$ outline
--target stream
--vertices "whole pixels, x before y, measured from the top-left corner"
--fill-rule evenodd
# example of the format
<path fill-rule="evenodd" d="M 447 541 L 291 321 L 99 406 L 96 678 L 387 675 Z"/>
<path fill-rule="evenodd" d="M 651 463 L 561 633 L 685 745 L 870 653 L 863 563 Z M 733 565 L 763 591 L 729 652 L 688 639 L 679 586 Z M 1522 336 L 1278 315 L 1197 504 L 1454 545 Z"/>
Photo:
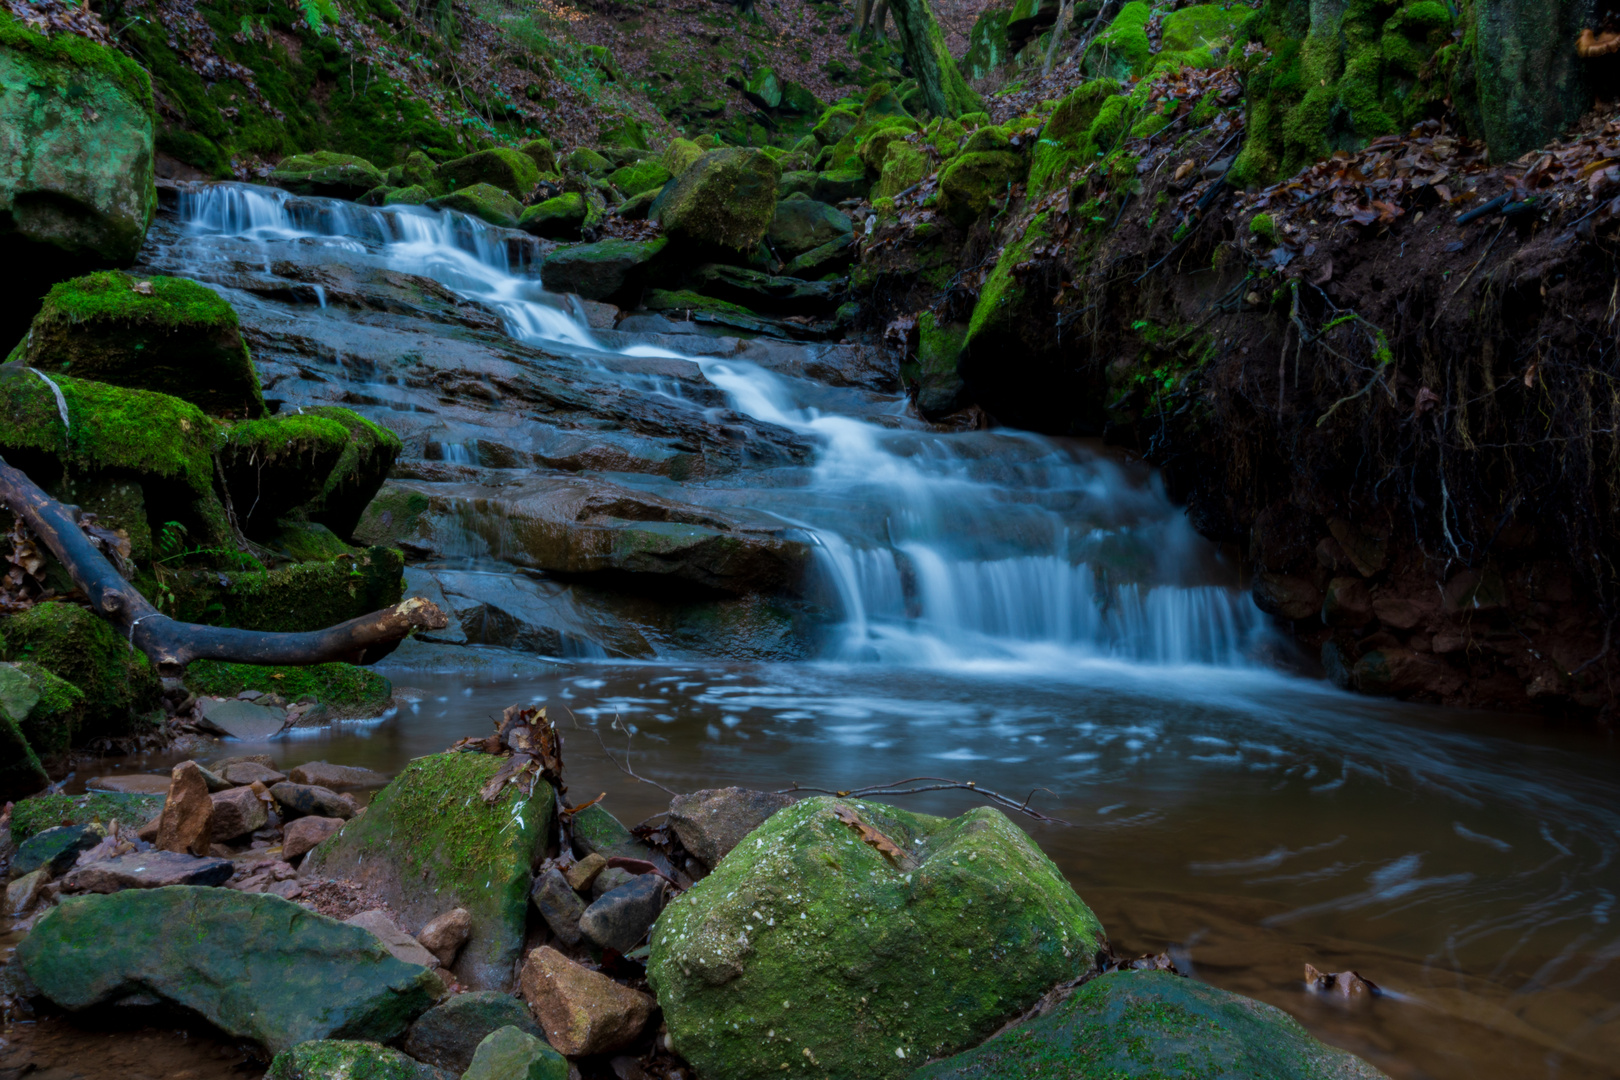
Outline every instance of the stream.
<path fill-rule="evenodd" d="M 534 241 L 448 213 L 356 205 L 225 183 L 172 192 L 149 237 L 142 269 L 191 277 L 217 287 L 238 309 L 269 398 L 283 410 L 342 403 L 399 432 L 407 448 L 378 506 L 415 506 L 409 524 L 371 513 L 360 531 L 406 547 L 409 587 L 454 614 L 447 632 L 407 643 L 379 666 L 399 691 L 397 713 L 252 747 L 288 765 L 315 758 L 387 771 L 477 733 L 514 702 L 545 703 L 563 730 L 571 800 L 597 796 L 626 824 L 662 811 L 669 796 L 624 769 L 677 791 L 725 785 L 849 789 L 923 776 L 971 780 L 1067 824 L 1018 817 L 1100 917 L 1121 952 L 1170 952 L 1180 971 L 1285 1008 L 1320 1037 L 1362 1055 L 1396 1078 L 1620 1076 L 1620 935 L 1609 925 L 1619 884 L 1620 790 L 1611 738 L 1523 718 L 1453 712 L 1348 696 L 1313 678 L 1249 599 L 1235 558 L 1198 538 L 1151 471 L 1100 446 L 1003 430 L 944 432 L 916 420 L 883 360 L 855 347 L 736 339 L 703 325 L 635 314 L 610 325 L 602 310 L 543 292 Z M 0 1048 L 0 1078 L 123 1076 L 39 1048 L 77 1044 L 56 1019 Z M 219 1045 L 200 1036 L 156 1050 L 145 1075 L 244 1076 Z M 1355 969 L 1386 993 L 1357 1009 L 1305 993 L 1304 963 L 1329 971 Z M 906 808 L 953 815 L 976 804 L 965 791 L 905 797 Z M 169 759 L 124 761 L 123 770 L 166 771 Z"/>

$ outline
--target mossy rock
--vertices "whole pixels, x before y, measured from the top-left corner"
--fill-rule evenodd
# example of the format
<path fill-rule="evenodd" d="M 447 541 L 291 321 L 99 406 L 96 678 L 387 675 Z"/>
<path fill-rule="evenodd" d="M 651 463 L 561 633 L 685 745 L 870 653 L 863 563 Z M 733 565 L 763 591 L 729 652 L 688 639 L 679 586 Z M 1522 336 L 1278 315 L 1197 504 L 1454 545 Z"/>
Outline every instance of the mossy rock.
<path fill-rule="evenodd" d="M 831 204 L 836 204 L 852 198 L 861 198 L 867 195 L 870 189 L 870 183 L 863 169 L 823 171 L 817 175 L 811 191 L 812 198 Z"/>
<path fill-rule="evenodd" d="M 795 198 L 780 202 L 766 235 L 767 241 L 780 259 L 789 260 L 850 234 L 852 225 L 849 217 L 830 205 L 806 198 Z"/>
<path fill-rule="evenodd" d="M 391 548 L 410 538 L 417 536 L 423 516 L 431 507 L 431 502 L 424 494 L 395 483 L 386 482 L 364 511 L 353 537 L 355 542 Z"/>
<path fill-rule="evenodd" d="M 249 537 L 260 538 L 274 530 L 281 516 L 317 497 L 349 443 L 349 430 L 341 423 L 321 416 L 292 413 L 240 422 L 227 428 L 217 457 L 241 527 Z"/>
<path fill-rule="evenodd" d="M 921 182 L 933 171 L 932 163 L 927 155 L 903 142 L 893 142 L 888 148 L 879 179 L 872 191 L 873 198 L 891 198 Z"/>
<path fill-rule="evenodd" d="M 814 189 L 816 178 L 818 174 L 810 170 L 800 170 L 784 172 L 778 187 L 779 199 L 785 199 L 791 196 L 801 194 L 809 197 Z"/>
<path fill-rule="evenodd" d="M 34 664 L 71 685 L 83 694 L 83 724 L 75 734 L 79 740 L 102 736 L 119 736 L 137 729 L 145 722 L 141 719 L 159 705 L 160 687 L 156 674 L 141 653 L 131 650 L 127 642 L 108 622 L 77 605 L 52 600 L 11 616 L 3 624 L 8 661 Z"/>
<path fill-rule="evenodd" d="M 824 797 L 807 799 L 778 812 L 743 840 L 705 879 L 671 902 L 654 926 L 648 970 L 675 1049 L 701 1075 L 753 1080 L 780 1075 L 782 1062 L 807 1057 L 825 1074 L 881 1079 L 906 1076 L 918 1062 L 973 1046 L 1039 998 L 1050 986 L 1092 969 L 1104 939 L 1099 921 L 1027 835 L 996 810 L 981 808 L 950 820 L 914 814 L 882 804 Z M 875 830 L 905 854 L 897 864 L 871 844 L 848 817 Z"/>
<path fill-rule="evenodd" d="M 214 290 L 189 280 L 158 276 L 137 277 L 118 271 L 102 271 L 54 285 L 33 322 L 25 347 L 26 364 L 37 369 L 130 388 L 167 394 L 191 402 L 214 416 L 257 417 L 265 411 L 259 381 L 241 334 L 236 311 Z"/>
<path fill-rule="evenodd" d="M 140 826 L 150 821 L 160 813 L 165 800 L 163 795 L 151 795 L 108 793 L 90 793 L 75 795 L 52 793 L 37 796 L 18 802 L 13 811 L 11 833 L 13 841 L 20 844 L 31 836 L 50 828 L 97 823 L 108 824 L 115 820 L 122 825 Z"/>
<path fill-rule="evenodd" d="M 958 371 L 958 361 L 966 342 L 968 327 L 960 324 L 939 322 L 933 312 L 924 312 L 918 319 L 918 356 L 914 371 L 902 373 L 917 382 L 918 388 L 917 402 L 919 410 L 926 419 L 937 420 L 967 405 L 965 383 Z"/>
<path fill-rule="evenodd" d="M 615 164 L 606 157 L 591 148 L 580 147 L 569 153 L 562 162 L 565 172 L 576 173 L 595 178 L 604 178 L 615 169 Z"/>
<path fill-rule="evenodd" d="M 433 197 L 431 190 L 421 185 L 410 185 L 410 186 L 392 189 L 387 192 L 383 200 L 383 205 L 426 205 Z"/>
<path fill-rule="evenodd" d="M 969 46 L 961 61 L 960 67 L 964 76 L 971 81 L 982 81 L 996 71 L 1010 64 L 1014 55 L 1009 44 L 1008 24 L 1011 11 L 998 7 L 983 10 L 974 22 L 969 35 Z"/>
<path fill-rule="evenodd" d="M 1123 6 L 1107 27 L 1091 41 L 1082 60 L 1082 68 L 1093 78 L 1109 78 L 1121 81 L 1146 73 L 1155 56 L 1147 34 L 1147 25 L 1152 13 L 1152 5 L 1145 0 L 1132 0 Z"/>
<path fill-rule="evenodd" d="M 704 153 L 704 149 L 691 140 L 677 137 L 668 144 L 661 159 L 661 163 L 672 177 L 679 177 Z"/>
<path fill-rule="evenodd" d="M 185 677 L 186 687 L 196 694 L 217 697 L 235 697 L 247 690 L 278 694 L 290 701 L 313 698 L 332 713 L 360 717 L 380 716 L 392 702 L 392 685 L 389 680 L 365 668 L 345 663 L 332 663 L 295 667 L 227 663 L 218 661 L 198 660 L 189 665 Z"/>
<path fill-rule="evenodd" d="M 340 539 L 350 540 L 366 507 L 380 489 L 403 450 L 403 443 L 395 433 L 347 408 L 336 406 L 305 407 L 302 414 L 342 426 L 346 432 L 346 440 L 337 461 L 328 471 L 316 495 L 303 505 L 303 513 L 309 520 L 325 525 Z"/>
<path fill-rule="evenodd" d="M 1071 171 L 1092 163 L 1114 146 L 1123 132 L 1128 116 L 1128 100 L 1120 95 L 1121 85 L 1112 79 L 1097 79 L 1084 84 L 1064 97 L 1050 116 L 1032 152 L 1028 184 L 1031 198 L 1040 198 L 1065 182 Z M 981 133 L 982 129 L 969 138 L 969 143 Z"/>
<path fill-rule="evenodd" d="M 568 192 L 524 209 L 519 221 L 519 228 L 542 238 L 565 240 L 579 238 L 583 227 L 592 216 L 591 207 L 585 195 L 579 192 Z"/>
<path fill-rule="evenodd" d="M 457 211 L 499 227 L 516 228 L 523 208 L 520 202 L 501 188 L 488 184 L 481 183 L 454 191 L 449 194 L 432 199 L 426 205 L 436 209 Z"/>
<path fill-rule="evenodd" d="M 729 148 L 707 152 L 662 192 L 652 212 L 672 240 L 701 248 L 719 248 L 748 253 L 758 246 L 775 214 L 780 168 L 768 156 L 754 149 Z"/>
<path fill-rule="evenodd" d="M 395 605 L 403 598 L 403 555 L 393 548 L 370 547 L 353 556 L 330 561 L 307 562 L 265 570 L 181 570 L 166 577 L 175 599 L 167 607 L 177 619 L 265 632 L 303 632 L 319 630 Z M 392 649 L 367 655 L 372 661 Z"/>
<path fill-rule="evenodd" d="M 519 200 L 526 198 L 539 182 L 540 169 L 533 158 L 516 150 L 497 148 L 474 153 L 442 163 L 437 168 L 435 176 L 448 190 L 455 191 L 485 185 L 496 187 Z"/>
<path fill-rule="evenodd" d="M 510 785 L 490 806 L 478 794 L 505 761 L 500 757 L 473 753 L 447 753 L 416 759 L 371 801 L 366 813 L 315 849 L 306 859 L 305 872 L 358 881 L 369 887 L 403 919 L 407 930 L 419 931 L 426 922 L 456 907 L 466 907 L 472 916 L 473 934 L 453 969 L 462 983 L 475 989 L 506 989 L 523 945 L 533 869 L 550 841 L 555 796 L 549 784 L 537 779 L 529 796 Z"/>
<path fill-rule="evenodd" d="M 297 1045 L 276 1055 L 265 1075 L 265 1080 L 443 1080 L 443 1074 L 431 1066 L 415 1061 L 403 1053 L 374 1042 L 354 1040 L 314 1040 Z"/>
<path fill-rule="evenodd" d="M 949 163 L 940 176 L 939 210 L 957 224 L 965 226 L 992 207 L 1006 201 L 1011 185 L 1022 181 L 1026 174 L 1026 163 L 1020 155 L 1003 152 L 961 153 Z"/>
<path fill-rule="evenodd" d="M 45 483 L 46 492 L 58 500 L 94 514 L 99 527 L 124 534 L 130 542 L 130 559 L 138 565 L 148 562 L 154 555 L 153 533 L 143 486 L 138 479 L 105 473 L 79 474 L 66 470 L 57 481 Z"/>
<path fill-rule="evenodd" d="M 552 292 L 570 292 L 591 300 L 625 299 L 645 282 L 669 241 L 664 240 L 642 241 L 610 239 L 562 249 L 552 253 L 543 260 L 540 270 L 545 287 Z"/>
<path fill-rule="evenodd" d="M 0 709 L 15 721 L 22 736 L 41 762 L 53 767 L 61 763 L 74 743 L 83 721 L 85 696 L 77 687 L 33 662 L 0 665 Z"/>
<path fill-rule="evenodd" d="M 1349 1053 L 1321 1043 L 1279 1008 L 1164 972 L 1117 972 L 1092 979 L 1048 1014 L 995 1037 L 979 1047 L 916 1071 L 912 1080 L 1021 1080 L 1033 1076 L 1059 1076 L 1076 1080 L 1111 1080 L 1121 1077 L 1149 1076 L 1169 1080 L 1385 1080 L 1383 1074 Z"/>
<path fill-rule="evenodd" d="M 40 697 L 37 683 L 13 665 L 0 664 L 0 799 L 13 800 L 40 790 L 49 783 L 49 778 L 23 727 L 37 707 Z"/>
<path fill-rule="evenodd" d="M 0 320 L 0 331 L 8 340 L 21 334 L 37 300 L 50 284 L 95 269 L 129 264 L 136 259 L 157 204 L 154 177 L 156 120 L 150 81 L 140 66 L 121 53 L 69 32 L 43 37 L 0 10 L 0 129 L 7 133 L 0 154 L 0 261 L 5 268 L 9 315 Z"/>
<path fill-rule="evenodd" d="M 889 147 L 894 143 L 904 141 L 914 134 L 912 125 L 895 125 L 872 132 L 863 139 L 859 147 L 858 154 L 869 176 L 880 176 Z"/>
<path fill-rule="evenodd" d="M 176 886 L 67 898 L 41 918 L 17 950 L 15 960 L 44 997 L 70 1012 L 102 1007 L 133 994 L 147 994 L 195 1012 L 229 1035 L 256 1041 L 276 1054 L 304 1042 L 340 1034 L 359 1038 L 392 1039 L 444 992 L 432 970 L 395 959 L 369 930 L 336 921 L 269 894 L 248 894 L 222 888 Z"/>
<path fill-rule="evenodd" d="M 296 155 L 283 159 L 269 175 L 270 182 L 299 194 L 348 199 L 353 199 L 385 184 L 385 176 L 376 166 L 362 157 L 322 150 L 315 153 Z"/>
<path fill-rule="evenodd" d="M 821 146 L 829 146 L 839 143 L 853 129 L 860 119 L 860 111 L 844 106 L 835 106 L 825 111 L 818 120 L 811 133 Z"/>
<path fill-rule="evenodd" d="M 436 173 L 437 167 L 433 160 L 420 151 L 412 151 L 403 162 L 390 167 L 385 174 L 385 182 L 389 188 L 402 188 L 415 186 L 430 189 L 437 188 Z"/>
<path fill-rule="evenodd" d="M 518 147 L 518 152 L 528 157 L 541 174 L 555 174 L 560 171 L 554 147 L 550 140 L 545 138 L 536 138 L 525 143 Z"/>
<path fill-rule="evenodd" d="M 626 195 L 633 195 L 650 190 L 660 188 L 671 179 L 671 173 L 658 161 L 649 160 L 621 167 L 607 176 L 607 182 Z"/>
<path fill-rule="evenodd" d="M 642 150 L 648 150 L 650 145 L 645 124 L 631 117 L 621 117 L 608 120 L 600 125 L 598 139 L 602 146 Z"/>
<path fill-rule="evenodd" d="M 959 149 L 962 154 L 988 152 L 1017 152 L 1011 145 L 1010 139 L 1004 129 L 994 126 L 985 126 L 976 130 L 960 144 Z"/>

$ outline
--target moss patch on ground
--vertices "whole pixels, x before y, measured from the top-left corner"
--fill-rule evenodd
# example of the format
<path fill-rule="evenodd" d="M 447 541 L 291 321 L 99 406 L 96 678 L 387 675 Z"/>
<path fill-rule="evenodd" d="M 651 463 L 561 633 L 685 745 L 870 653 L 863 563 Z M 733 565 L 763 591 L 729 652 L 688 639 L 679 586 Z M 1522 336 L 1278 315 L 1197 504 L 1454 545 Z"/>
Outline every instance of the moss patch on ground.
<path fill-rule="evenodd" d="M 84 722 L 79 738 L 124 735 L 145 724 L 145 718 L 159 703 L 160 689 L 156 675 L 141 653 L 132 649 L 107 621 L 76 605 L 53 600 L 8 617 L 3 624 L 7 660 L 32 663 L 70 683 L 84 694 Z"/>
<path fill-rule="evenodd" d="M 389 680 L 365 668 L 345 663 L 331 663 L 297 667 L 268 666 L 201 660 L 189 664 L 185 677 L 186 687 L 195 694 L 231 698 L 247 690 L 279 694 L 290 701 L 313 698 L 322 704 L 359 712 L 374 708 L 377 715 L 387 707 L 392 697 L 392 685 Z"/>
<path fill-rule="evenodd" d="M 36 796 L 17 802 L 12 815 L 11 834 L 14 841 L 19 843 L 40 832 L 53 827 L 118 821 L 124 825 L 141 826 L 159 814 L 164 802 L 164 796 L 103 793 L 90 793 L 75 795 L 56 793 Z"/>

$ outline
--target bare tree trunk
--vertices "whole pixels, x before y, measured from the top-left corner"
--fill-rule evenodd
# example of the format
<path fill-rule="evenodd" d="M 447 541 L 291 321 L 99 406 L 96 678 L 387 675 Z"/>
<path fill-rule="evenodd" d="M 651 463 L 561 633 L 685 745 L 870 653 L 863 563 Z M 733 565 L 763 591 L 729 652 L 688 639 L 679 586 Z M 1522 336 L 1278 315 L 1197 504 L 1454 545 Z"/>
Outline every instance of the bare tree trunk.
<path fill-rule="evenodd" d="M 875 39 L 882 41 L 887 39 L 887 25 L 889 13 L 889 0 L 877 0 L 872 21 Z"/>
<path fill-rule="evenodd" d="M 10 508 L 55 556 L 89 600 L 91 608 L 129 636 L 130 643 L 144 653 L 163 676 L 178 676 L 192 660 L 206 659 L 259 664 L 306 665 L 335 661 L 359 662 L 382 655 L 416 629 L 443 629 L 448 617 L 433 604 L 414 597 L 392 607 L 319 631 L 300 633 L 267 633 L 178 622 L 156 610 L 119 572 L 82 531 L 73 509 L 50 497 L 20 470 L 0 460 L 0 502 Z"/>
<path fill-rule="evenodd" d="M 945 45 L 944 38 L 927 0 L 887 0 L 895 21 L 896 30 L 908 63 L 918 81 L 926 107 L 933 115 L 954 117 L 982 109 L 984 103 L 965 81 Z"/>
<path fill-rule="evenodd" d="M 1048 48 L 1043 67 L 1043 75 L 1049 75 L 1053 67 L 1059 44 L 1073 16 L 1073 0 L 1063 0 L 1051 31 Z"/>

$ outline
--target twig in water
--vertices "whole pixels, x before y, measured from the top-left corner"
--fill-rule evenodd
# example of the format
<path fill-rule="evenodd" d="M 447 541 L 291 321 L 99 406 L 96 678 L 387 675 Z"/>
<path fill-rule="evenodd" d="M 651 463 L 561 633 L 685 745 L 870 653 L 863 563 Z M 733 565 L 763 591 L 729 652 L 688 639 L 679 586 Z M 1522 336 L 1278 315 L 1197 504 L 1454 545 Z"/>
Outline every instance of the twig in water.
<path fill-rule="evenodd" d="M 864 798 L 882 795 L 909 795 L 944 790 L 965 790 L 976 794 L 988 801 L 1024 814 L 1045 823 L 1072 826 L 1072 822 L 1048 816 L 1030 807 L 1029 803 L 1037 791 L 1046 791 L 1050 794 L 1056 794 L 1045 788 L 1034 788 L 1022 803 L 1013 799 L 977 785 L 974 781 L 961 781 L 929 776 L 920 776 L 859 789 L 841 790 L 801 786 L 795 782 L 791 787 L 779 790 L 776 794 L 790 794 L 802 792 L 824 793 L 841 797 Z M 919 787 L 906 787 L 913 784 L 927 784 Z"/>
<path fill-rule="evenodd" d="M 628 728 L 622 725 L 620 718 L 616 715 L 611 726 L 625 732 L 627 745 L 625 762 L 621 764 L 607 747 L 598 728 L 593 725 L 591 731 L 596 738 L 605 756 L 622 772 L 639 782 L 650 784 L 669 794 L 673 797 L 681 794 L 654 780 L 639 776 L 629 765 L 632 735 Z M 576 730 L 580 729 L 576 718 L 566 706 L 562 706 L 568 714 Z"/>

